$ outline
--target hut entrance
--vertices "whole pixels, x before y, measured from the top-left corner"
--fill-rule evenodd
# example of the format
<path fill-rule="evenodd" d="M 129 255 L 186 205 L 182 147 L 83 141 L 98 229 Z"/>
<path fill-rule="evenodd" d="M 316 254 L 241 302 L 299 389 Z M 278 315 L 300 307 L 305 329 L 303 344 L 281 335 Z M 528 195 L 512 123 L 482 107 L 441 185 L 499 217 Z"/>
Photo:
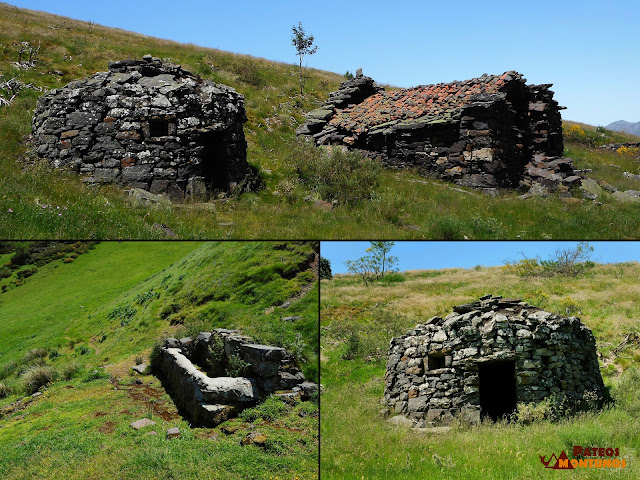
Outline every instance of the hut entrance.
<path fill-rule="evenodd" d="M 222 134 L 215 132 L 211 132 L 202 136 L 201 141 L 204 148 L 202 162 L 202 174 L 205 179 L 205 183 L 209 190 L 227 190 L 229 186 L 228 172 L 227 165 L 228 161 L 226 149 L 226 143 Z"/>
<path fill-rule="evenodd" d="M 515 361 L 497 361 L 479 364 L 479 387 L 481 412 L 483 417 L 488 417 L 495 421 L 506 415 L 510 415 L 516 408 L 516 392 Z"/>

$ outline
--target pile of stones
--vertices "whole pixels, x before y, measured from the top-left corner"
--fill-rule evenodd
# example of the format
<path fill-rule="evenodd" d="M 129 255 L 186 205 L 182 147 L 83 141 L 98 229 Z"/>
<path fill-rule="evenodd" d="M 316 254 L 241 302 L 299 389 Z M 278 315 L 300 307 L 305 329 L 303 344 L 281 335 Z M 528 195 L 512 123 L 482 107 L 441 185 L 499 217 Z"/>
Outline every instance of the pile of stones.
<path fill-rule="evenodd" d="M 243 125 L 246 120 L 243 96 L 230 87 L 206 81 L 174 64 L 166 63 L 147 54 L 142 60 L 126 60 L 109 63 L 109 71 L 97 73 L 86 79 L 72 82 L 61 88 L 52 90 L 39 98 L 32 122 L 32 141 L 35 153 L 55 168 L 63 168 L 80 174 L 87 183 L 115 183 L 139 188 L 180 200 L 186 197 L 205 198 L 212 192 L 234 190 L 248 173 Z"/>
<path fill-rule="evenodd" d="M 196 338 L 166 339 L 159 359 L 153 364 L 167 384 L 168 390 L 177 406 L 185 412 L 195 426 L 214 426 L 236 415 L 245 408 L 254 406 L 270 394 L 280 396 L 286 401 L 305 400 L 318 391 L 318 385 L 306 380 L 288 352 L 284 348 L 255 344 L 252 339 L 234 330 L 217 329 L 212 332 L 202 332 Z M 244 362 L 245 370 L 243 376 L 230 377 L 225 373 L 233 362 Z"/>
<path fill-rule="evenodd" d="M 512 381 L 514 390 L 513 407 L 518 403 L 539 402 L 551 396 L 569 408 L 581 408 L 588 397 L 601 403 L 607 396 L 598 365 L 595 339 L 590 330 L 576 317 L 565 317 L 536 308 L 520 300 L 487 295 L 474 302 L 455 306 L 452 313 L 443 318 L 434 317 L 419 325 L 405 335 L 391 339 L 386 370 L 384 402 L 391 412 L 406 417 L 419 427 L 450 423 L 455 417 L 467 422 L 479 422 L 485 415 L 485 401 L 483 397 L 483 368 L 491 375 L 485 379 L 500 388 Z M 494 372 L 507 372 L 509 366 L 512 373 L 499 376 Z M 488 398 L 496 392 L 487 392 Z"/>

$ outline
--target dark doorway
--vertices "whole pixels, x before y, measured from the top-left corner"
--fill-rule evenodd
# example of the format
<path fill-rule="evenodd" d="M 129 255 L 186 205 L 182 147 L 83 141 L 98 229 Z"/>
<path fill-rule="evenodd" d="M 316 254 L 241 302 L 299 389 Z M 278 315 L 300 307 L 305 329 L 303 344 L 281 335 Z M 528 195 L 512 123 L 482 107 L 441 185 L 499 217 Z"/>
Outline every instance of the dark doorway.
<path fill-rule="evenodd" d="M 204 147 L 202 159 L 202 175 L 205 179 L 205 183 L 209 191 L 220 190 L 229 190 L 228 164 L 229 160 L 227 152 L 226 145 L 223 135 L 216 133 L 208 133 L 201 136 L 202 147 Z"/>
<path fill-rule="evenodd" d="M 490 418 L 495 421 L 500 419 L 504 416 L 513 413 L 516 407 L 516 392 L 515 361 L 497 361 L 479 364 L 480 403 L 482 416 Z"/>

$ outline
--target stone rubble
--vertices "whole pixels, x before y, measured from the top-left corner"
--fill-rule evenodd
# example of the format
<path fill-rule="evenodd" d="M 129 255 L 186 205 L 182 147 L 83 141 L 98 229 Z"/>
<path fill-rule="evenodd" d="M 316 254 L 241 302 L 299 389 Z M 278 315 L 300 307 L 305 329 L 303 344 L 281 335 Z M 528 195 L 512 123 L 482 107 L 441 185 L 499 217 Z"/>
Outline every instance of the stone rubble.
<path fill-rule="evenodd" d="M 247 121 L 243 97 L 230 87 L 204 80 L 180 67 L 147 55 L 141 60 L 126 60 L 109 63 L 109 71 L 97 73 L 86 79 L 72 82 L 61 88 L 52 90 L 39 98 L 32 121 L 32 141 L 35 153 L 55 168 L 64 168 L 79 174 L 88 184 L 113 183 L 131 186 L 179 200 L 187 197 L 203 199 L 216 190 L 229 191 L 244 180 L 248 172 L 243 124 Z"/>
<path fill-rule="evenodd" d="M 550 84 L 528 86 L 522 75 L 513 71 L 498 75 L 486 75 L 473 79 L 386 92 L 360 71 L 356 78 L 343 82 L 339 90 L 330 94 L 324 105 L 306 114 L 306 122 L 297 129 L 297 134 L 312 138 L 316 145 L 338 145 L 357 150 L 391 168 L 418 168 L 423 174 L 449 180 L 461 185 L 482 189 L 492 194 L 498 188 L 522 188 L 536 193 L 542 190 L 568 195 L 570 188 L 580 183 L 580 176 L 572 169 L 571 159 L 563 158 L 562 120 Z"/>
<path fill-rule="evenodd" d="M 480 369 L 501 362 L 512 362 L 515 369 L 515 396 L 518 403 L 539 402 L 553 394 L 572 408 L 580 408 L 585 393 L 594 392 L 600 402 L 607 396 L 599 369 L 595 340 L 590 330 L 576 317 L 567 318 L 531 306 L 517 299 L 506 299 L 489 295 L 477 301 L 453 307 L 454 312 L 444 318 L 433 317 L 404 335 L 391 339 L 385 378 L 384 402 L 393 415 L 402 415 L 420 427 L 449 423 L 455 417 L 470 423 L 479 422 L 485 414 L 481 407 Z M 396 417 L 394 424 L 405 423 Z"/>

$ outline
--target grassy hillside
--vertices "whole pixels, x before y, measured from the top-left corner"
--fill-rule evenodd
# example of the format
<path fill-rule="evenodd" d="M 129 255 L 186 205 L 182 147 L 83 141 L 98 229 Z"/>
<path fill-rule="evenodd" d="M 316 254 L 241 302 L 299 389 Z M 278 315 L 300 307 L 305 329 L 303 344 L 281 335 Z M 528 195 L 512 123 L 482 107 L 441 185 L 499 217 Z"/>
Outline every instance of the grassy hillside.
<path fill-rule="evenodd" d="M 313 243 L 241 242 L 103 242 L 79 255 L 67 252 L 38 267 L 28 277 L 20 276 L 22 270 L 33 269 L 35 264 L 22 265 L 0 281 L 0 319 L 0 465 L 1 478 L 112 478 L 195 478 L 198 472 L 209 478 L 313 478 L 317 473 L 318 411 L 315 402 L 301 402 L 293 406 L 270 400 L 250 415 L 226 422 L 214 429 L 191 428 L 180 416 L 158 379 L 151 375 L 140 376 L 142 383 L 136 383 L 130 367 L 146 360 L 156 340 L 219 327 L 238 329 L 261 342 L 283 346 L 294 354 L 308 378 L 318 380 L 317 282 L 314 272 L 315 251 Z M 145 416 L 157 422 L 157 437 L 134 431 L 128 424 Z M 240 446 L 240 442 L 253 427 L 268 437 L 264 447 Z M 34 370 L 40 375 L 50 372 L 38 397 L 29 396 L 36 389 L 29 386 Z M 174 442 L 164 439 L 166 429 L 178 425 L 182 436 Z M 16 252 L 7 252 L 0 259 L 9 264 Z M 301 316 L 294 322 L 283 321 L 282 316 Z"/>
<path fill-rule="evenodd" d="M 154 208 L 132 205 L 120 188 L 111 187 L 88 188 L 78 178 L 40 167 L 23 170 L 19 160 L 25 153 L 24 135 L 29 134 L 31 117 L 39 91 L 25 89 L 19 92 L 12 105 L 0 107 L 0 165 L 4 174 L 0 182 L 0 238 L 163 238 L 174 234 L 183 238 L 432 238 L 444 239 L 482 238 L 637 238 L 640 228 L 639 205 L 618 202 L 605 193 L 599 203 L 578 199 L 540 198 L 520 199 L 512 192 L 492 198 L 439 181 L 426 179 L 411 172 L 381 171 L 372 199 L 330 208 L 325 204 L 317 204 L 318 193 L 299 179 L 294 167 L 297 159 L 318 156 L 314 149 L 301 149 L 295 141 L 294 129 L 303 119 L 303 113 L 318 105 L 343 79 L 341 75 L 309 69 L 305 97 L 299 97 L 296 66 L 163 40 L 0 4 L 0 71 L 5 81 L 13 77 L 40 87 L 52 88 L 106 69 L 107 61 L 150 54 L 176 62 L 205 78 L 228 84 L 245 95 L 249 120 L 245 127 L 249 162 L 260 169 L 266 188 L 262 191 L 206 204 L 183 204 Z M 603 154 L 589 146 L 568 142 L 567 152 L 580 168 L 593 168 L 594 175 L 624 189 L 634 188 L 636 182 L 622 176 L 624 169 L 638 174 L 638 163 L 618 154 Z M 21 41 L 41 47 L 35 68 L 26 70 L 15 68 Z M 336 169 L 340 181 L 349 186 L 348 175 L 341 174 L 344 164 Z"/>
<path fill-rule="evenodd" d="M 640 349 L 637 339 L 614 353 L 627 334 L 640 331 L 640 307 L 637 301 L 637 285 L 640 278 L 640 263 L 597 265 L 582 277 L 522 278 L 499 267 L 406 272 L 367 288 L 355 276 L 341 275 L 321 282 L 321 361 L 324 392 L 322 400 L 322 478 L 374 478 L 378 479 L 441 478 L 464 479 L 487 478 L 546 478 L 539 456 L 569 450 L 575 445 L 617 447 L 629 466 L 624 470 L 609 472 L 594 468 L 575 470 L 572 475 L 582 478 L 636 478 L 640 445 L 637 432 L 640 427 L 640 405 L 631 408 L 622 404 L 598 413 L 587 413 L 553 422 L 545 420 L 528 425 L 489 422 L 474 427 L 456 426 L 446 434 L 417 433 L 390 425 L 381 414 L 386 357 L 389 340 L 433 316 L 449 314 L 453 305 L 474 300 L 486 293 L 520 298 L 553 312 L 570 312 L 579 316 L 595 335 L 604 379 L 614 397 L 638 398 Z"/>

